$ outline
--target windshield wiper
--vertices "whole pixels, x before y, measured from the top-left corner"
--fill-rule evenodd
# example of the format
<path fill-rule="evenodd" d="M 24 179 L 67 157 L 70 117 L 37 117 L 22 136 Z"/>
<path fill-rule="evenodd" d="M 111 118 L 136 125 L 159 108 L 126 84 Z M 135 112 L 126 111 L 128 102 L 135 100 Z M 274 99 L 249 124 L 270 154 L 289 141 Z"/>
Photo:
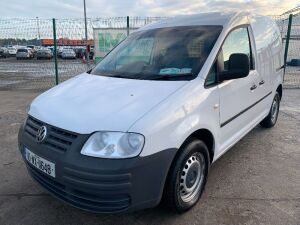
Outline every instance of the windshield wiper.
<path fill-rule="evenodd" d="M 117 78 L 132 79 L 140 79 L 140 77 L 138 76 L 131 76 L 118 74 L 116 75 L 105 75 L 108 77 Z"/>
<path fill-rule="evenodd" d="M 183 78 L 189 78 L 194 77 L 194 74 L 188 74 L 172 75 L 167 74 L 165 75 L 158 75 L 150 77 L 148 77 L 148 79 L 153 80 L 169 80 L 178 78 L 182 79 Z"/>

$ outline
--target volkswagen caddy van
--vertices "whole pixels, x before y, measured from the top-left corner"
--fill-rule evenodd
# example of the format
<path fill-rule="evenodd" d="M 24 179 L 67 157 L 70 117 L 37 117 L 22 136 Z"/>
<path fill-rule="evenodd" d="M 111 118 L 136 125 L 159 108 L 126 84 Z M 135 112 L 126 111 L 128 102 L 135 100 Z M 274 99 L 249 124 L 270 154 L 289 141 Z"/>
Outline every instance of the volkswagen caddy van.
<path fill-rule="evenodd" d="M 29 172 L 33 179 L 56 197 L 74 206 L 88 211 L 106 213 L 131 211 L 157 206 L 162 200 L 171 208 L 181 212 L 187 211 L 197 203 L 204 189 L 210 166 L 253 128 L 259 124 L 263 127 L 270 128 L 276 124 L 282 92 L 284 65 L 281 39 L 279 29 L 271 19 L 261 16 L 255 16 L 245 13 L 207 13 L 167 19 L 144 27 L 132 33 L 91 70 L 66 81 L 38 96 L 31 104 L 27 118 L 19 131 L 19 148 Z"/>

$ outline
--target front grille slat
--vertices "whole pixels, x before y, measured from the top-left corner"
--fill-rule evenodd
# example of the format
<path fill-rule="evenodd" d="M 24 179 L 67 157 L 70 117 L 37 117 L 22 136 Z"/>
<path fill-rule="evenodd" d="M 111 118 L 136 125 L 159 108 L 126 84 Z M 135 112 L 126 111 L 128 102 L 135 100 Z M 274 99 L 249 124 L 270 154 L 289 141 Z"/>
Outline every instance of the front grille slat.
<path fill-rule="evenodd" d="M 53 127 L 52 128 L 52 129 L 54 133 L 63 135 L 64 138 L 74 139 L 78 136 L 76 134 L 69 132 L 64 131 L 64 130 Z"/>
<path fill-rule="evenodd" d="M 37 129 L 34 127 L 28 124 L 26 127 L 26 129 L 29 129 L 31 133 L 36 134 L 38 129 Z"/>
<path fill-rule="evenodd" d="M 51 136 L 45 141 L 47 142 L 53 145 L 53 146 L 57 146 L 59 148 L 63 149 L 67 149 L 68 146 L 72 144 L 67 145 L 55 139 L 51 138 Z"/>
<path fill-rule="evenodd" d="M 66 148 L 62 148 L 59 146 L 53 144 L 47 141 L 45 141 L 44 145 L 48 146 L 49 148 L 55 150 L 53 151 L 58 151 L 60 153 L 64 153 L 66 150 Z"/>
<path fill-rule="evenodd" d="M 35 121 L 30 118 L 29 120 L 29 117 L 27 121 L 26 121 L 28 126 L 30 126 L 36 129 L 37 131 L 38 129 L 42 124 Z"/>
<path fill-rule="evenodd" d="M 26 133 L 28 133 L 31 137 L 35 138 L 36 136 L 36 132 L 34 132 L 31 128 L 27 127 L 25 129 Z"/>
<path fill-rule="evenodd" d="M 28 118 L 29 121 L 26 121 L 30 123 L 31 122 L 34 124 L 38 124 L 36 125 L 41 126 L 44 124 L 40 121 L 39 121 L 36 119 L 30 116 Z"/>
<path fill-rule="evenodd" d="M 44 142 L 40 143 L 41 145 L 45 145 L 52 149 L 56 150 L 60 152 L 66 152 L 71 146 L 77 137 L 77 134 L 52 126 L 36 119 L 31 116 L 28 116 L 25 127 L 25 132 L 35 139 L 39 128 L 42 126 L 46 126 L 48 131 L 48 133 L 46 137 Z"/>
<path fill-rule="evenodd" d="M 75 139 L 70 139 L 70 138 L 54 132 L 51 132 L 51 137 L 54 139 L 56 139 L 66 144 L 71 145 L 73 140 Z"/>

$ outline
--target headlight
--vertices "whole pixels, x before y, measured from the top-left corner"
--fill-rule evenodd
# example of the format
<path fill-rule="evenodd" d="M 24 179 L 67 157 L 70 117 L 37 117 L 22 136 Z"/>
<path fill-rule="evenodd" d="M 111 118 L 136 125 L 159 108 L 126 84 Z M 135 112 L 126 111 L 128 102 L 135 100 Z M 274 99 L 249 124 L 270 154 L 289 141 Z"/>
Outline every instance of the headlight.
<path fill-rule="evenodd" d="M 139 155 L 144 145 L 144 136 L 140 134 L 134 133 L 112 132 L 96 132 L 90 137 L 84 145 L 81 151 L 81 154 L 89 156 L 104 158 L 116 158 L 114 159 L 123 158 L 130 158 Z"/>

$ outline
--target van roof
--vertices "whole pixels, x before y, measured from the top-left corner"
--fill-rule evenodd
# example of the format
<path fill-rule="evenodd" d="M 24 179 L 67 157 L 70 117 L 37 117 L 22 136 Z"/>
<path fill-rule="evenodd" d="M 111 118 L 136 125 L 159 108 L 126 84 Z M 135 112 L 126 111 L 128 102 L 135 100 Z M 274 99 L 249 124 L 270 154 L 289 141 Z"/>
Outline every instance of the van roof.
<path fill-rule="evenodd" d="M 173 18 L 164 19 L 155 23 L 151 24 L 145 26 L 138 30 L 145 30 L 159 28 L 167 27 L 182 26 L 205 25 L 218 25 L 223 26 L 230 25 L 231 21 L 235 21 L 244 19 L 249 19 L 250 13 L 248 12 L 212 12 L 208 13 L 205 13 L 188 15 L 172 17 Z"/>

